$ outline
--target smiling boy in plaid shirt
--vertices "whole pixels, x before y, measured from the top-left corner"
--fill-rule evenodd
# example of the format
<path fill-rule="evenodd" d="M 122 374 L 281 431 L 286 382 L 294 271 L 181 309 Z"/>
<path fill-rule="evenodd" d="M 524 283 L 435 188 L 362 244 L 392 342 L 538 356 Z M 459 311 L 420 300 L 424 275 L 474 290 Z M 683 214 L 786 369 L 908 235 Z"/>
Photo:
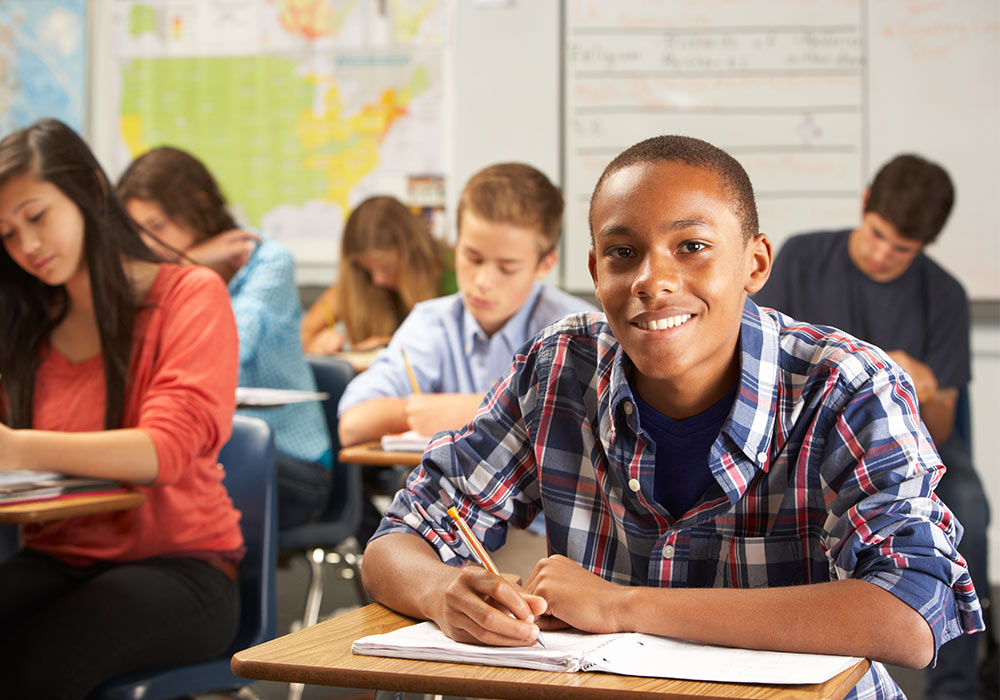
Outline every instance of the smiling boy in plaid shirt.
<path fill-rule="evenodd" d="M 598 182 L 591 203 L 591 274 L 605 314 L 575 315 L 549 327 L 516 355 L 510 372 L 489 392 L 475 419 L 461 431 L 438 433 L 366 550 L 363 581 L 377 600 L 405 614 L 434 621 L 453 639 L 503 645 L 531 644 L 540 630 L 569 626 L 592 632 L 638 631 L 730 646 L 851 655 L 918 668 L 932 662 L 941 643 L 982 628 L 981 610 L 964 561 L 955 549 L 962 527 L 932 492 L 944 469 L 919 419 L 915 394 L 904 372 L 880 350 L 838 331 L 797 322 L 747 299 L 767 281 L 772 259 L 771 243 L 759 231 L 752 187 L 744 169 L 727 153 L 696 139 L 665 135 L 636 144 L 613 160 Z M 454 567 L 471 557 L 448 527 L 445 509 L 454 503 L 489 550 L 503 545 L 507 526 L 525 527 L 542 511 L 550 550 L 521 588 L 476 566 Z M 881 664 L 875 662 L 849 698 L 904 697 Z"/>

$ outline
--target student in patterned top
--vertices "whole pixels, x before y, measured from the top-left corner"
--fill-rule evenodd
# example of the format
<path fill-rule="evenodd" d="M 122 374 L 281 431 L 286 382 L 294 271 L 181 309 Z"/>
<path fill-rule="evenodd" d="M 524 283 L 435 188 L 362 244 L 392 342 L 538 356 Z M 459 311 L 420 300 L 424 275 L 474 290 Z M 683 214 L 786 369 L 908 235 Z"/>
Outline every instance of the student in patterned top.
<path fill-rule="evenodd" d="M 82 698 L 103 681 L 127 672 L 194 663 L 216 657 L 233 640 L 240 616 L 236 571 L 244 550 L 239 517 L 224 487 L 217 454 L 230 435 L 237 374 L 237 330 L 219 276 L 203 268 L 161 264 L 113 194 L 104 173 L 83 140 L 61 122 L 44 120 L 4 138 L 0 146 L 0 319 L 4 332 L 0 339 L 0 470 L 32 469 L 119 480 L 136 488 L 147 498 L 140 508 L 27 525 L 22 528 L 23 549 L 0 565 L 0 672 L 5 696 L 16 698 Z"/>
<path fill-rule="evenodd" d="M 365 200 L 355 208 L 347 220 L 341 238 L 338 282 L 325 290 L 307 312 L 302 321 L 302 341 L 307 353 L 333 354 L 349 345 L 354 350 L 368 350 L 385 346 L 417 302 L 457 292 L 453 254 L 450 248 L 433 237 L 423 222 L 394 197 L 376 196 Z"/>
<path fill-rule="evenodd" d="M 151 150 L 132 162 L 120 179 L 117 192 L 134 219 L 142 225 L 148 244 L 169 259 L 191 261 L 210 267 L 226 281 L 239 332 L 239 386 L 316 391 L 315 380 L 303 352 L 298 332 L 301 309 L 294 277 L 294 263 L 290 252 L 271 237 L 239 228 L 227 210 L 224 195 L 206 167 L 197 158 L 177 148 L 163 147 Z M 330 441 L 321 408 L 317 401 L 264 409 L 242 409 L 239 413 L 264 419 L 274 432 L 277 452 L 279 530 L 306 523 L 323 511 L 328 499 L 332 458 Z"/>
<path fill-rule="evenodd" d="M 752 187 L 744 169 L 727 153 L 696 139 L 667 135 L 639 143 L 616 157 L 598 180 L 590 210 L 590 271 L 605 314 L 576 315 L 549 328 L 519 351 L 509 372 L 494 386 L 469 426 L 437 435 L 366 549 L 363 582 L 377 600 L 408 615 L 433 620 L 453 639 L 503 645 L 531 644 L 540 630 L 569 626 L 592 632 L 638 631 L 731 646 L 864 656 L 875 661 L 849 698 L 903 698 L 881 662 L 920 668 L 932 662 L 941 643 L 982 628 L 981 610 L 964 561 L 955 549 L 962 527 L 933 492 L 943 468 L 917 413 L 916 395 L 906 375 L 881 351 L 856 339 L 760 310 L 748 297 L 768 280 L 772 246 L 759 229 Z M 508 527 L 524 527 L 541 512 L 550 549 L 521 588 L 466 562 L 471 557 L 449 526 L 445 508 L 454 504 L 490 550 L 502 546 Z"/>

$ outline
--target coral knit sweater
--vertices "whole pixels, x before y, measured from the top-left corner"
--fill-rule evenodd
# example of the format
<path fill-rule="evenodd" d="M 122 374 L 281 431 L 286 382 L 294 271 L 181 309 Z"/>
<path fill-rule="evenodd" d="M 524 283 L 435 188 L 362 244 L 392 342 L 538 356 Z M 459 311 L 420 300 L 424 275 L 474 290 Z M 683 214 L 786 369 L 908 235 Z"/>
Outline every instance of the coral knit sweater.
<path fill-rule="evenodd" d="M 86 565 L 97 560 L 130 561 L 159 556 L 238 557 L 243 545 L 238 515 L 222 483 L 223 469 L 217 462 L 219 450 L 231 433 L 238 368 L 237 334 L 226 287 L 216 273 L 204 268 L 163 264 L 136 318 L 134 347 L 126 393 L 123 427 L 140 429 L 152 439 L 158 456 L 158 475 L 152 485 L 138 488 L 146 495 L 146 504 L 136 509 L 72 518 L 23 527 L 25 546 L 76 565 Z M 95 431 L 103 429 L 105 380 L 101 355 L 73 364 L 51 346 L 45 348 L 34 386 L 34 428 L 64 431 Z"/>

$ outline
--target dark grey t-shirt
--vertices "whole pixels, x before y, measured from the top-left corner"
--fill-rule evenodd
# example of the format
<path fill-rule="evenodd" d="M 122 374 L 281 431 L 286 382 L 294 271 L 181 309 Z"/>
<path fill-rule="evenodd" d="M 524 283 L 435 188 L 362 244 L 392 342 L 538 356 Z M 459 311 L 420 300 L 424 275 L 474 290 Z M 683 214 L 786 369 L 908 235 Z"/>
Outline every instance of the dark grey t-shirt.
<path fill-rule="evenodd" d="M 888 351 L 900 349 L 930 366 L 941 387 L 959 387 L 969 382 L 971 375 L 970 362 L 968 302 L 962 284 L 922 252 L 901 276 L 889 282 L 876 282 L 865 275 L 851 261 L 848 252 L 849 230 L 799 234 L 786 241 L 776 258 L 769 281 L 753 298 L 758 305 L 772 307 L 798 320 L 835 327 Z"/>

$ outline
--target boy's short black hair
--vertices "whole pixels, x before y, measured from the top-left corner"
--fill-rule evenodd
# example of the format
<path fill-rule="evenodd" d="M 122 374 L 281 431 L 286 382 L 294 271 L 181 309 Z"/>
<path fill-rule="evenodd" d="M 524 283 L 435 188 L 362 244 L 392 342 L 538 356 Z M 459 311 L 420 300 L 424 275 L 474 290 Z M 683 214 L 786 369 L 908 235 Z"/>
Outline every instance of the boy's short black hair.
<path fill-rule="evenodd" d="M 715 173 L 722 179 L 725 189 L 732 199 L 731 209 L 739 221 L 745 242 L 749 241 L 759 233 L 758 216 L 752 184 L 743 166 L 729 154 L 707 142 L 695 138 L 675 135 L 662 135 L 639 142 L 619 154 L 605 169 L 595 186 L 591 200 L 590 221 L 591 236 L 593 240 L 593 203 L 606 178 L 618 171 L 638 163 L 654 163 L 662 161 L 680 161 L 692 166 L 709 170 Z"/>
<path fill-rule="evenodd" d="M 914 154 L 903 154 L 897 156 L 883 166 L 876 175 L 871 185 L 864 210 L 878 214 L 894 226 L 903 237 L 927 244 L 932 243 L 943 228 L 954 203 L 954 187 L 947 171 L 939 165 Z"/>

